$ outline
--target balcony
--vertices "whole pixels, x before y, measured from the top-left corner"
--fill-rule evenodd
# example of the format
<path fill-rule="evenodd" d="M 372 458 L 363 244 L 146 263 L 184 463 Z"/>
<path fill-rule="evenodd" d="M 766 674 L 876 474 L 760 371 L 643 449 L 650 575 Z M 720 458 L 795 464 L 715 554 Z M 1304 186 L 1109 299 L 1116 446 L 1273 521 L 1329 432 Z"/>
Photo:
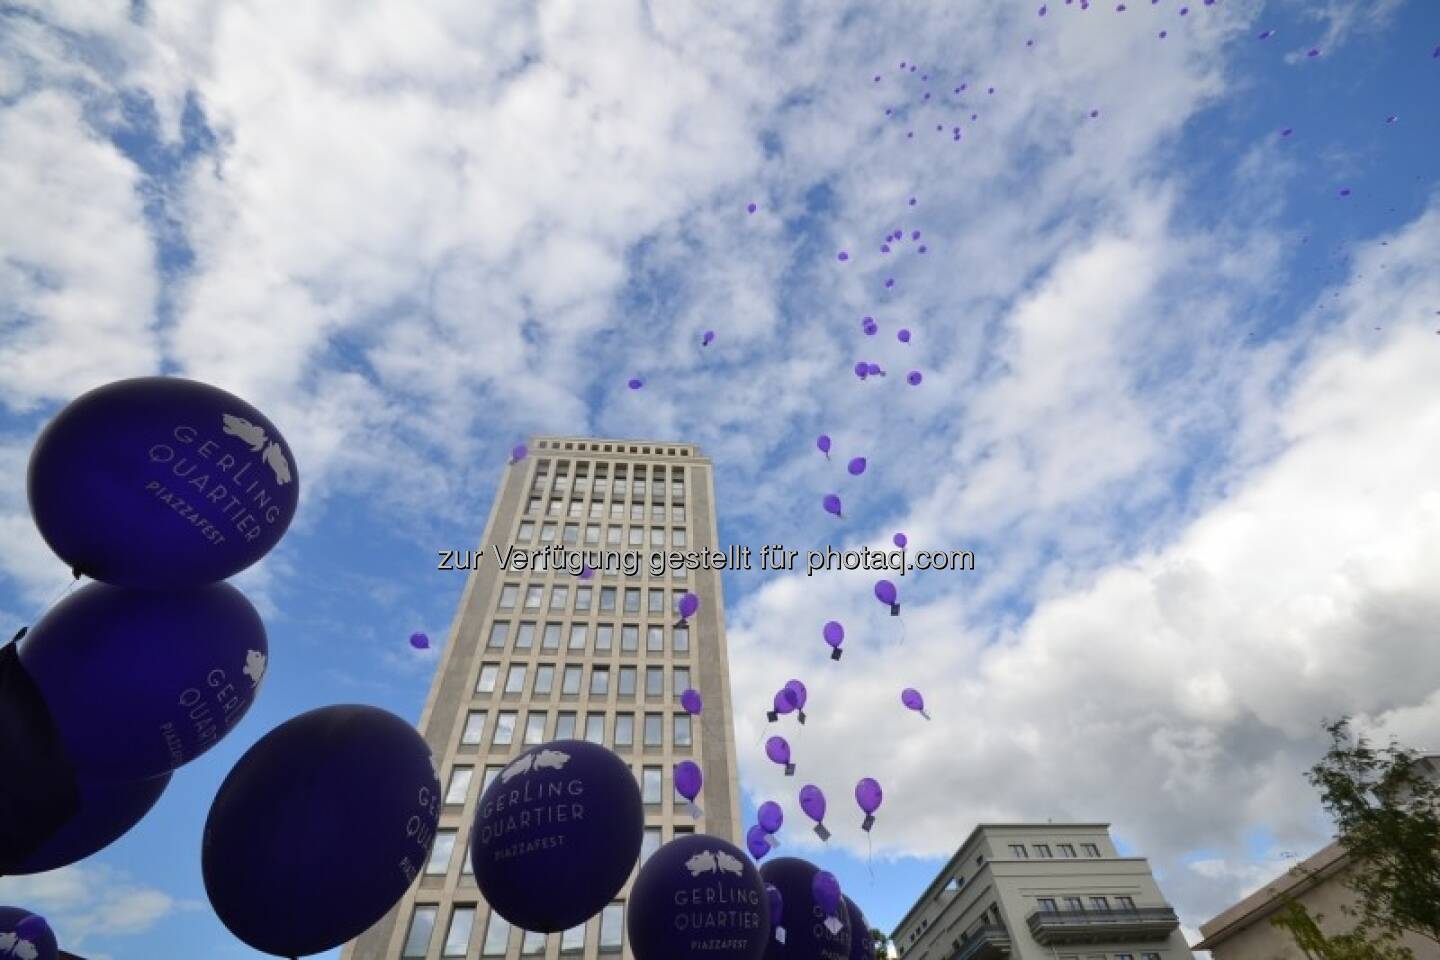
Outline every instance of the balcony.
<path fill-rule="evenodd" d="M 1009 932 L 1004 926 L 996 924 L 982 926 L 976 929 L 966 941 L 960 945 L 954 953 L 950 955 L 949 960 L 1002 960 L 1009 957 L 1011 950 L 1011 942 Z"/>
<path fill-rule="evenodd" d="M 1028 915 L 1028 925 L 1033 938 L 1042 945 L 1164 941 L 1180 924 L 1172 908 L 1166 906 L 1126 909 L 1098 910 L 1041 910 Z"/>

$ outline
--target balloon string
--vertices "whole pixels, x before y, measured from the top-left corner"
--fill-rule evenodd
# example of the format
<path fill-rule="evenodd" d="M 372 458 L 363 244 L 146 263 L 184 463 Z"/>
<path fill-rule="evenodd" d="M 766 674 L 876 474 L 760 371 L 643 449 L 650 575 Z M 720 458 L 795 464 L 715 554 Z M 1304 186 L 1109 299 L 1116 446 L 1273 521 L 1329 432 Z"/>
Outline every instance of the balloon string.
<path fill-rule="evenodd" d="M 873 861 L 873 853 L 872 838 L 870 832 L 866 830 L 867 838 L 867 865 L 872 885 L 874 884 Z"/>
<path fill-rule="evenodd" d="M 72 568 L 72 577 L 66 584 L 41 610 L 39 616 L 33 618 L 38 621 L 67 595 L 79 581 L 82 575 L 78 568 Z M 12 639 L 12 642 L 18 642 L 28 631 L 30 625 L 26 624 L 21 627 Z"/>

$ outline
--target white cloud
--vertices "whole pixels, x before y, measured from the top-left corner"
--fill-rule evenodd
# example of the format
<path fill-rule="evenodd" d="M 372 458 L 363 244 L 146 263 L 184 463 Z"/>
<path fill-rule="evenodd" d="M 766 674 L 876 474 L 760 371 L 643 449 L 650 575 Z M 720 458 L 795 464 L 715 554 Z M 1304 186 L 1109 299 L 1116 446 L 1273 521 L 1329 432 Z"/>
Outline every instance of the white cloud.
<path fill-rule="evenodd" d="M 202 904 L 179 900 L 166 893 L 136 880 L 126 871 L 104 865 L 92 864 L 71 866 L 36 875 L 0 878 L 0 902 L 22 905 L 45 916 L 62 948 L 89 953 L 84 948 L 92 938 L 131 935 L 145 932 L 176 911 L 200 909 Z"/>

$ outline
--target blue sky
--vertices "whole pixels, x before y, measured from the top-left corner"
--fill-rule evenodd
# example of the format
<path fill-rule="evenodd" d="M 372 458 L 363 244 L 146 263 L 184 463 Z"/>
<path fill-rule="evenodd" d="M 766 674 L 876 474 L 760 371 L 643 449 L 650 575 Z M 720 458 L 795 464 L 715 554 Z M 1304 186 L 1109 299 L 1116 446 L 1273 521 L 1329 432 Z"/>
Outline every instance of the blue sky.
<path fill-rule="evenodd" d="M 820 856 L 876 923 L 889 928 L 977 821 L 1104 819 L 1127 851 L 1148 857 L 1190 930 L 1327 839 L 1329 829 L 1302 774 L 1323 750 L 1320 720 L 1346 713 L 1422 748 L 1440 717 L 1440 562 L 1440 403 L 1433 386 L 1440 352 L 1439 9 L 1423 1 L 1284 0 L 1104 3 L 1024 2 L 666 5 L 314 3 L 0 4 L 0 632 L 34 621 L 67 578 L 28 520 L 24 468 L 36 432 L 68 399 L 104 381 L 157 371 L 201 378 L 245 396 L 284 429 L 305 483 L 299 517 L 279 549 L 237 581 L 266 616 L 273 664 L 262 695 L 239 730 L 177 776 L 156 810 L 128 836 L 88 862 L 37 878 L 0 880 L 0 901 L 33 903 L 86 956 L 251 956 L 210 914 L 199 875 L 200 826 L 221 779 L 248 745 L 289 716 L 325 703 L 365 701 L 417 720 L 438 657 L 406 646 L 414 629 L 445 637 L 464 576 L 434 571 L 435 550 L 474 546 L 511 445 L 543 432 L 695 441 L 714 459 L 723 542 L 878 546 L 903 529 L 915 548 L 974 550 L 975 572 L 904 577 L 904 646 L 863 575 L 725 575 L 745 811 L 790 789 L 753 747 L 768 697 L 790 676 L 810 685 L 809 769 L 831 797 L 835 837 Z M 871 884 L 850 788 L 865 774 L 884 784 Z M 830 617 L 847 624 L 846 657 L 832 665 L 818 629 Z M 922 686 L 935 721 L 927 724 L 897 706 L 900 687 Z M 861 382 L 849 371 L 856 360 L 878 361 L 890 375 Z M 843 521 L 820 510 L 827 491 L 845 498 Z M 832 463 L 813 448 L 820 432 L 836 439 Z M 869 458 L 863 478 L 843 474 L 851 455 Z"/>

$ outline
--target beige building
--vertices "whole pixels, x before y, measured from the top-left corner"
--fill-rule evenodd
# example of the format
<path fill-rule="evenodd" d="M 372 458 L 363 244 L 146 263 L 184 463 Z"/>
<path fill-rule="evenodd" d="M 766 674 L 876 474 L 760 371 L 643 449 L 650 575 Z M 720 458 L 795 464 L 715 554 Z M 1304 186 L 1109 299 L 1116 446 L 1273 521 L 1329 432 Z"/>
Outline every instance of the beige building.
<path fill-rule="evenodd" d="M 624 905 L 634 874 L 610 905 L 582 926 L 546 936 L 515 929 L 487 907 L 474 880 L 468 854 L 469 833 L 480 795 L 502 768 L 527 746 L 557 739 L 582 738 L 606 745 L 632 765 L 645 802 L 645 834 L 639 862 L 678 833 L 705 832 L 742 843 L 720 570 L 652 570 L 650 555 L 719 550 L 711 463 L 694 445 L 565 437 L 533 437 L 527 458 L 508 467 L 477 551 L 463 550 L 439 563 L 470 571 L 419 726 L 434 754 L 445 795 L 434 852 L 418 881 L 387 916 L 343 950 L 342 960 L 403 960 L 631 957 L 624 931 Z M 688 758 L 703 768 L 702 817 L 696 822 L 673 789 L 673 766 Z M 494 552 L 566 548 L 538 570 L 501 569 Z M 700 597 L 699 613 L 682 626 L 675 611 L 685 591 Z M 703 715 L 691 718 L 678 702 L 687 687 L 701 692 Z M 596 573 L 579 577 L 582 550 Z"/>
<path fill-rule="evenodd" d="M 1179 929 L 1178 917 L 1164 899 L 1144 858 L 1118 856 L 1105 824 L 980 824 L 892 932 L 893 943 L 901 960 L 1189 960 L 1193 957 Z"/>

